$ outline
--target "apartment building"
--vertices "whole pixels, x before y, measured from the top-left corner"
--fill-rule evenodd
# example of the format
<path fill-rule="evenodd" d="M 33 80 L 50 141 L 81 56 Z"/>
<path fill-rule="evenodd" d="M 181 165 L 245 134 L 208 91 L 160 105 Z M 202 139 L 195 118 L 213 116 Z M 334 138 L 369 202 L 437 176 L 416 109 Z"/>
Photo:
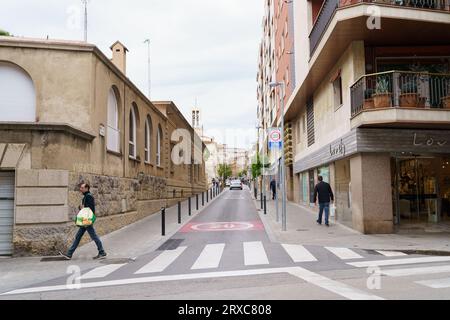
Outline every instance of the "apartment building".
<path fill-rule="evenodd" d="M 436 225 L 448 227 L 450 219 L 450 4 L 448 0 L 413 1 L 405 0 L 306 0 L 292 3 L 295 16 L 294 26 L 296 87 L 286 106 L 285 119 L 293 131 L 294 158 L 292 177 L 294 202 L 312 207 L 314 187 L 318 174 L 331 184 L 336 194 L 336 220 L 365 234 L 378 233 L 391 233 L 400 228 Z"/>
<path fill-rule="evenodd" d="M 172 102 L 152 102 L 126 77 L 126 61 L 127 49 L 120 41 L 112 45 L 112 59 L 107 58 L 95 45 L 80 42 L 0 37 L 0 255 L 53 254 L 65 249 L 70 243 L 76 231 L 72 220 L 77 213 L 81 198 L 77 186 L 83 182 L 89 183 L 97 204 L 97 231 L 101 236 L 159 211 L 161 207 L 173 204 L 179 200 L 206 189 L 204 161 L 176 166 L 172 161 L 171 153 L 178 141 L 172 139 L 172 134 L 176 128 L 184 128 L 195 138 L 194 130 Z M 191 154 L 202 154 L 205 144 L 192 145 Z"/>

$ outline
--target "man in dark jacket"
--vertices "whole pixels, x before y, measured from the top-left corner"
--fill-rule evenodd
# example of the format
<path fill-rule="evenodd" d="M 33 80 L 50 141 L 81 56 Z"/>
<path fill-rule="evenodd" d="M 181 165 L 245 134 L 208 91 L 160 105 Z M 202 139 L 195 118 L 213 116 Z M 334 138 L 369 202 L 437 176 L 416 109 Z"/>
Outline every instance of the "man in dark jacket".
<path fill-rule="evenodd" d="M 276 183 L 275 179 L 272 179 L 270 183 L 270 188 L 272 192 L 272 200 L 275 200 L 276 196 Z"/>
<path fill-rule="evenodd" d="M 72 245 L 68 251 L 67 254 L 61 253 L 66 259 L 71 260 L 73 254 L 77 248 L 82 238 L 86 231 L 88 232 L 91 238 L 96 244 L 99 254 L 92 259 L 104 259 L 107 255 L 103 248 L 102 243 L 95 231 L 93 225 L 91 225 L 87 227 L 80 227 L 77 233 L 74 241 Z M 83 195 L 82 204 L 79 208 L 80 210 L 84 208 L 90 208 L 95 215 L 95 202 L 94 198 L 90 192 L 90 186 L 85 183 L 80 185 L 80 191 Z"/>
<path fill-rule="evenodd" d="M 325 222 L 326 226 L 329 226 L 329 218 L 330 202 L 334 201 L 334 197 L 331 186 L 327 183 L 323 181 L 323 176 L 318 176 L 319 183 L 315 186 L 314 195 L 314 202 L 317 206 L 317 197 L 319 204 L 319 215 L 317 223 L 321 225 L 322 221 L 323 212 L 325 209 Z"/>

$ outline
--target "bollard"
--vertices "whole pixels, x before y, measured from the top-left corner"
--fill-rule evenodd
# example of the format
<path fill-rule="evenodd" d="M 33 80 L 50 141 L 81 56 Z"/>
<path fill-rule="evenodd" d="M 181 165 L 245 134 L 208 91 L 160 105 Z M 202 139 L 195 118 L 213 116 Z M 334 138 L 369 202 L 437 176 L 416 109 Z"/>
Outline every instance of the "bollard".
<path fill-rule="evenodd" d="M 266 199 L 266 195 L 264 195 L 264 214 L 267 215 L 267 206 Z"/>
<path fill-rule="evenodd" d="M 262 191 L 260 195 L 261 209 L 263 209 L 263 195 Z"/>
<path fill-rule="evenodd" d="M 178 205 L 178 224 L 181 224 L 181 203 L 179 200 Z"/>
<path fill-rule="evenodd" d="M 188 214 L 190 217 L 192 213 L 191 212 L 191 197 L 189 197 L 188 200 Z"/>
<path fill-rule="evenodd" d="M 204 206 L 204 191 L 202 191 L 202 206 Z"/>
<path fill-rule="evenodd" d="M 209 190 L 207 190 L 206 193 L 206 201 L 208 204 L 209 200 Z"/>
<path fill-rule="evenodd" d="M 199 198 L 197 193 L 196 196 L 196 210 L 199 210 Z"/>
<path fill-rule="evenodd" d="M 161 217 L 162 229 L 162 236 L 165 236 L 165 208 L 163 208 L 165 207 L 161 208 L 161 216 L 162 218 Z"/>

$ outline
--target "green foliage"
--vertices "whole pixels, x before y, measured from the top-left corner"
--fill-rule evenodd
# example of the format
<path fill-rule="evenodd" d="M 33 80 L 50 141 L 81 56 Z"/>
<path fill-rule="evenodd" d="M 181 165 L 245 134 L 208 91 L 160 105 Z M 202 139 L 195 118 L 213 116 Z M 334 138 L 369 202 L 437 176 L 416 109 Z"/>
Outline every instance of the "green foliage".
<path fill-rule="evenodd" d="M 12 35 L 8 32 L 1 29 L 0 30 L 0 36 L 10 36 Z"/>
<path fill-rule="evenodd" d="M 261 160 L 259 154 L 257 154 L 255 159 L 253 159 L 253 162 L 251 168 L 252 174 L 252 178 L 255 179 L 260 176 L 261 176 L 261 172 L 262 166 Z"/>
<path fill-rule="evenodd" d="M 226 164 L 220 164 L 218 167 L 217 172 L 218 176 L 223 178 L 224 180 L 224 181 L 232 175 L 232 170 L 230 166 Z"/>
<path fill-rule="evenodd" d="M 381 76 L 377 78 L 376 89 L 376 94 L 384 94 L 389 93 L 389 81 L 387 77 L 383 77 Z"/>

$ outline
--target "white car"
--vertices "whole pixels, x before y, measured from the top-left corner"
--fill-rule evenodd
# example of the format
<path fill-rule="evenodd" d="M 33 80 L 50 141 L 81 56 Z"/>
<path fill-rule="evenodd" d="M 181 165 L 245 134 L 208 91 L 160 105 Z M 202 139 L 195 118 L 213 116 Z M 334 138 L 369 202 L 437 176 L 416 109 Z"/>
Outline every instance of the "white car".
<path fill-rule="evenodd" d="M 230 186 L 230 190 L 234 189 L 238 189 L 243 190 L 243 186 L 241 180 L 232 180 Z"/>

